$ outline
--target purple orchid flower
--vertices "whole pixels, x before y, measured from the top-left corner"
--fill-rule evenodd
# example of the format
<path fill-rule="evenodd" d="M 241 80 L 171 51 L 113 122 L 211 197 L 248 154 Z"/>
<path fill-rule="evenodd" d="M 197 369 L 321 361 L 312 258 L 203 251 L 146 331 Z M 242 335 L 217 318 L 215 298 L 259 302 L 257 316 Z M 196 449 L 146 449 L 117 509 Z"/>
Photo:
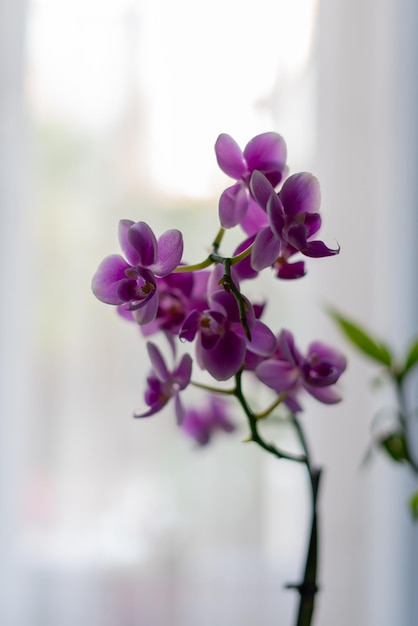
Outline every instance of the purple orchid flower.
<path fill-rule="evenodd" d="M 157 314 L 159 301 L 156 277 L 164 277 L 171 273 L 179 264 L 183 253 L 183 240 L 180 231 L 175 229 L 167 231 L 157 240 L 151 228 L 144 222 L 135 222 L 128 220 L 121 220 L 119 224 L 119 242 L 126 259 L 119 255 L 112 255 L 105 258 L 99 266 L 92 280 L 92 289 L 95 296 L 104 303 L 121 306 L 132 313 L 135 320 L 140 325 L 147 324 L 154 320 Z"/>
<path fill-rule="evenodd" d="M 148 387 L 145 393 L 145 401 L 149 408 L 143 412 L 135 412 L 134 417 L 139 418 L 148 417 L 160 411 L 168 402 L 173 397 L 175 401 L 175 410 L 178 424 L 182 421 L 184 412 L 180 401 L 179 392 L 183 390 L 187 387 L 191 380 L 192 362 L 190 355 L 186 354 L 181 358 L 179 364 L 170 372 L 160 351 L 154 343 L 148 341 L 147 348 L 153 369 L 153 371 L 147 379 Z"/>
<path fill-rule="evenodd" d="M 232 377 L 243 367 L 247 350 L 266 357 L 271 355 L 276 347 L 276 340 L 271 330 L 257 318 L 254 309 L 248 300 L 244 299 L 246 306 L 247 322 L 251 335 L 251 339 L 247 338 L 240 319 L 238 306 L 233 294 L 220 290 L 209 295 L 209 308 L 203 311 L 193 310 L 187 317 L 180 330 L 180 339 L 192 341 L 197 337 L 196 352 L 197 360 L 201 368 L 207 370 L 216 380 L 226 380 Z"/>
<path fill-rule="evenodd" d="M 195 272 L 172 273 L 165 277 L 155 279 L 159 298 L 158 310 L 155 319 L 147 325 L 141 327 L 142 334 L 147 337 L 151 336 L 160 331 L 164 333 L 175 351 L 174 341 L 187 315 L 194 309 L 203 310 L 207 308 L 207 285 L 210 272 L 204 270 Z M 119 312 L 124 317 L 133 320 L 133 314 L 120 308 Z"/>
<path fill-rule="evenodd" d="M 225 403 L 218 399 L 211 397 L 209 406 L 197 409 L 186 409 L 181 425 L 185 433 L 191 437 L 201 446 L 207 445 L 216 431 L 222 431 L 228 433 L 235 431 L 235 426 L 230 420 L 226 411 Z"/>
<path fill-rule="evenodd" d="M 318 258 L 339 254 L 339 248 L 335 249 L 328 248 L 323 241 L 311 240 L 321 226 L 321 218 L 319 213 L 320 201 L 320 190 L 318 180 L 309 173 L 305 172 L 292 175 L 284 183 L 280 191 L 276 193 L 272 185 L 262 173 L 257 171 L 253 173 L 250 185 L 254 196 L 261 207 L 266 211 L 268 218 L 268 226 L 264 222 L 255 239 L 251 257 L 251 264 L 254 270 L 258 271 L 272 265 L 277 268 L 279 278 L 297 278 L 305 274 L 303 261 L 289 264 L 288 259 L 293 255 L 299 252 L 306 256 Z"/>
<path fill-rule="evenodd" d="M 256 367 L 255 372 L 259 380 L 279 393 L 286 392 L 286 396 L 284 402 L 290 410 L 297 412 L 303 410 L 297 398 L 303 388 L 322 403 L 331 404 L 339 402 L 341 398 L 334 386 L 346 367 L 346 358 L 335 350 L 319 342 L 312 343 L 308 348 L 306 356 L 302 355 L 296 347 L 293 336 L 289 331 L 283 329 L 278 338 L 277 351 L 273 357 L 262 362 Z"/>
<path fill-rule="evenodd" d="M 276 133 L 268 132 L 255 136 L 242 151 L 236 142 L 227 134 L 221 134 L 216 141 L 215 150 L 218 163 L 223 172 L 237 181 L 233 186 L 229 187 L 222 193 L 219 203 L 219 216 L 222 227 L 231 228 L 242 222 L 251 206 L 256 212 L 257 206 L 250 194 L 249 185 L 252 173 L 256 170 L 262 172 L 272 186 L 276 187 L 282 180 L 286 172 L 286 146 L 282 137 Z"/>

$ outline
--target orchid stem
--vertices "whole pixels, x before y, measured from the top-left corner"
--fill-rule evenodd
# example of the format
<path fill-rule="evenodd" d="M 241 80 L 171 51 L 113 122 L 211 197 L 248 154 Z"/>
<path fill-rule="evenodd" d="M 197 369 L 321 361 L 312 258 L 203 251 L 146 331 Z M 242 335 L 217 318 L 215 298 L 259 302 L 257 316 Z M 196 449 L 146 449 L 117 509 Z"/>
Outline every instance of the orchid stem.
<path fill-rule="evenodd" d="M 318 527 L 317 498 L 321 473 L 321 469 L 312 467 L 308 444 L 301 425 L 296 415 L 292 413 L 292 422 L 295 429 L 304 454 L 299 455 L 282 451 L 272 444 L 266 442 L 261 436 L 258 430 L 258 420 L 273 410 L 284 398 L 279 396 L 276 402 L 264 412 L 260 414 L 253 413 L 246 400 L 242 390 L 242 370 L 235 375 L 236 385 L 235 394 L 248 419 L 251 434 L 246 441 L 252 441 L 268 452 L 280 459 L 285 459 L 304 464 L 308 472 L 311 491 L 312 509 L 311 526 L 302 583 L 289 584 L 285 586 L 290 589 L 296 589 L 300 595 L 296 626 L 311 626 L 315 603 L 315 597 L 318 590 L 317 581 L 318 541 Z"/>
<path fill-rule="evenodd" d="M 295 454 L 279 449 L 274 445 L 265 441 L 258 432 L 258 419 L 249 406 L 244 396 L 242 389 L 242 371 L 240 371 L 235 375 L 236 383 L 236 388 L 234 394 L 237 398 L 243 410 L 247 417 L 251 434 L 247 441 L 252 441 L 271 454 L 280 459 L 285 459 L 299 463 L 306 464 L 306 456 L 304 455 Z"/>
<path fill-rule="evenodd" d="M 189 383 L 195 387 L 196 387 L 210 392 L 223 394 L 228 395 L 235 395 L 235 389 L 223 389 L 197 382 L 192 381 Z"/>
<path fill-rule="evenodd" d="M 248 325 L 246 309 L 247 307 L 243 297 L 233 280 L 231 274 L 231 260 L 232 259 L 228 258 L 223 259 L 224 269 L 225 273 L 222 279 L 222 283 L 226 289 L 232 292 L 238 305 L 240 321 L 245 333 L 248 340 L 251 341 L 251 333 Z"/>
<path fill-rule="evenodd" d="M 274 409 L 282 403 L 286 396 L 286 392 L 283 392 L 278 394 L 277 398 L 268 408 L 261 412 L 257 413 L 254 414 L 254 417 L 258 420 L 264 419 L 270 415 Z"/>
<path fill-rule="evenodd" d="M 300 598 L 296 626 L 311 626 L 315 603 L 315 597 L 318 590 L 317 581 L 318 539 L 318 525 L 317 500 L 319 485 L 321 474 L 321 468 L 314 468 L 311 463 L 310 454 L 305 436 L 301 425 L 296 415 L 293 415 L 292 420 L 296 430 L 300 442 L 305 453 L 306 463 L 306 468 L 308 472 L 310 482 L 312 503 L 312 509 L 311 528 L 303 578 L 302 583 L 294 585 L 287 585 L 287 588 L 294 588 L 299 592 Z"/>

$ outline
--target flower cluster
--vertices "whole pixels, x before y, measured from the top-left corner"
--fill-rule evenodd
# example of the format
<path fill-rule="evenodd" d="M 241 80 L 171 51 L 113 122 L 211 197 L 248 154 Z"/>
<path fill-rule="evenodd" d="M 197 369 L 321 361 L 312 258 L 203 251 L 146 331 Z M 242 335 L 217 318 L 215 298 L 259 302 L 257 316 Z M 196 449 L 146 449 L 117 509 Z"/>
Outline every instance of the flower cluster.
<path fill-rule="evenodd" d="M 345 367 L 345 359 L 341 354 L 319 342 L 311 343 L 305 356 L 297 348 L 292 334 L 287 330 L 271 329 L 261 320 L 265 303 L 252 303 L 242 291 L 242 283 L 269 268 L 278 279 L 296 279 L 306 274 L 304 257 L 315 258 L 338 254 L 339 248 L 331 248 L 315 237 L 321 225 L 319 182 L 308 172 L 289 175 L 286 159 L 286 144 L 278 133 L 269 132 L 254 137 L 242 150 L 228 134 L 219 135 L 215 145 L 216 157 L 221 170 L 236 182 L 221 194 L 219 201 L 219 230 L 214 240 L 211 253 L 200 263 L 187 266 L 183 260 L 183 237 L 179 230 L 168 230 L 158 238 L 147 223 L 122 220 L 119 225 L 119 243 L 124 256 L 117 254 L 106 257 L 99 266 L 92 280 L 92 291 L 100 301 L 116 306 L 121 315 L 139 325 L 145 337 L 162 336 L 168 341 L 175 362 L 171 369 L 156 344 L 148 340 L 147 346 L 152 370 L 147 380 L 145 403 L 148 408 L 133 415 L 140 418 L 152 416 L 172 401 L 180 428 L 202 445 L 208 443 L 216 430 L 231 432 L 234 427 L 228 415 L 228 405 L 220 402 L 219 395 L 235 396 L 252 424 L 257 417 L 244 396 L 241 377 L 244 370 L 254 380 L 273 390 L 277 396 L 271 408 L 259 415 L 267 418 L 281 402 L 294 414 L 302 410 L 301 397 L 306 391 L 321 402 L 329 404 L 340 400 L 336 384 Z M 209 404 L 203 408 L 184 407 L 180 395 L 191 384 L 211 394 Z M 236 226 L 242 230 L 242 242 L 231 256 L 222 256 L 219 251 L 225 231 Z M 233 388 L 216 387 L 192 381 L 194 363 L 218 382 L 234 380 Z M 179 357 L 178 352 L 189 344 L 194 344 L 194 358 L 187 352 Z"/>

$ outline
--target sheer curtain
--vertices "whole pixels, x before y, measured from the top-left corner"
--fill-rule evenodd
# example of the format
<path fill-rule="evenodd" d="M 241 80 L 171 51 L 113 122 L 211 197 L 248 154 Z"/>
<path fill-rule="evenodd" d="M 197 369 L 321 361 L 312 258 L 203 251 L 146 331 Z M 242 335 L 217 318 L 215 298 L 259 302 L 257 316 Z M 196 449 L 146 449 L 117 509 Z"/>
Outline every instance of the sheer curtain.
<path fill-rule="evenodd" d="M 212 237 L 217 195 L 226 181 L 216 170 L 212 146 L 219 132 L 229 132 L 242 144 L 257 132 L 272 129 L 282 133 L 288 142 L 291 169 L 310 169 L 318 175 L 323 190 L 324 240 L 339 239 L 341 257 L 311 265 L 306 282 L 277 288 L 284 303 L 278 325 L 289 325 L 302 340 L 324 338 L 345 348 L 322 309 L 329 301 L 351 315 L 370 322 L 399 347 L 416 331 L 414 276 L 416 136 L 416 10 L 413 2 L 332 0 L 258 3 L 257 10 L 232 0 L 203 8 L 196 3 L 139 0 L 74 2 L 0 0 L 0 129 L 0 195 L 2 207 L 2 287 L 8 297 L 2 310 L 2 528 L 2 583 L 1 622 L 13 626 L 155 625 L 168 626 L 292 623 L 295 598 L 282 585 L 299 577 L 306 537 L 304 515 L 307 504 L 303 471 L 272 462 L 239 441 L 247 434 L 242 425 L 236 435 L 217 439 L 212 447 L 199 452 L 178 433 L 169 411 L 139 425 L 129 416 L 141 403 L 146 369 L 144 348 L 136 333 L 90 295 L 90 278 L 102 256 L 117 249 L 116 229 L 119 218 L 146 219 L 157 233 L 176 225 L 185 232 L 187 260 L 199 260 Z M 369 367 L 351 353 L 343 404 L 336 409 L 309 407 L 305 418 L 316 460 L 327 468 L 321 496 L 323 550 L 317 624 L 400 626 L 415 623 L 416 534 L 403 509 L 410 485 L 402 473 L 378 460 L 368 472 L 358 470 L 369 437 L 369 419 L 376 407 L 368 388 Z"/>
<path fill-rule="evenodd" d="M 337 235 L 343 251 L 336 263 L 325 270 L 331 274 L 324 282 L 327 292 L 319 285 L 321 295 L 328 300 L 331 289 L 339 306 L 387 340 L 401 354 L 417 332 L 417 250 L 414 241 L 417 231 L 416 180 L 417 156 L 417 42 L 418 12 L 415 2 L 351 2 L 322 0 L 318 38 L 320 53 L 318 148 L 320 177 L 329 208 L 328 225 Z M 333 605 L 324 606 L 323 623 L 394 624 L 411 624 L 417 621 L 416 588 L 417 530 L 407 514 L 406 502 L 415 485 L 407 472 L 377 456 L 369 468 L 359 469 L 360 461 L 365 452 L 371 417 L 378 409 L 393 404 L 392 396 L 370 390 L 373 373 L 353 353 L 347 381 L 347 400 L 342 407 L 343 421 L 320 434 L 328 452 L 333 439 L 337 443 L 329 460 L 329 487 L 325 497 L 334 512 L 325 515 L 325 539 L 324 576 L 328 593 L 339 601 L 342 616 Z M 416 398 L 417 380 L 415 375 L 410 391 Z"/>

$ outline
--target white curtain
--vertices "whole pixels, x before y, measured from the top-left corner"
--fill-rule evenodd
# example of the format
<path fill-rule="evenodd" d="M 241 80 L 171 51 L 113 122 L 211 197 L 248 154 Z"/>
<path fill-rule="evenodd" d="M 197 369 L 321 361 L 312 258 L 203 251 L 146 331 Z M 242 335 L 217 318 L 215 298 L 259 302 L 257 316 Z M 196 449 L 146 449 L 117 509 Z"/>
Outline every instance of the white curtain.
<path fill-rule="evenodd" d="M 300 577 L 306 538 L 307 493 L 304 473 L 271 460 L 241 443 L 246 428 L 200 452 L 179 434 L 168 411 L 142 424 L 131 419 L 132 409 L 142 405 L 145 350 L 135 331 L 90 295 L 90 278 L 102 256 L 117 250 L 116 228 L 119 217 L 149 221 L 157 232 L 177 225 L 185 232 L 187 260 L 200 260 L 216 226 L 216 195 L 225 183 L 214 164 L 213 144 L 219 132 L 231 132 L 242 144 L 255 133 L 271 129 L 283 133 L 288 143 L 292 169 L 309 169 L 319 176 L 323 194 L 324 240 L 341 244 L 341 256 L 311 264 L 305 282 L 280 287 L 282 324 L 289 324 L 303 342 L 321 338 L 347 349 L 323 310 L 330 303 L 376 329 L 401 350 L 416 330 L 416 256 L 417 76 L 417 9 L 412 1 L 323 0 L 318 6 L 307 0 L 283 3 L 264 0 L 255 8 L 231 0 L 204 8 L 189 2 L 72 2 L 0 0 L 0 164 L 2 321 L 1 326 L 1 584 L 0 621 L 8 626 L 114 626 L 179 626 L 292 624 L 296 598 L 282 586 Z M 368 383 L 373 370 L 352 352 L 344 384 L 345 402 L 334 408 L 311 407 L 304 418 L 316 461 L 326 467 L 321 494 L 321 587 L 315 624 L 323 626 L 408 626 L 416 621 L 417 530 L 409 520 L 405 502 L 413 486 L 407 474 L 377 458 L 370 470 L 358 469 L 368 442 L 371 415 L 385 398 L 373 396 Z"/>

